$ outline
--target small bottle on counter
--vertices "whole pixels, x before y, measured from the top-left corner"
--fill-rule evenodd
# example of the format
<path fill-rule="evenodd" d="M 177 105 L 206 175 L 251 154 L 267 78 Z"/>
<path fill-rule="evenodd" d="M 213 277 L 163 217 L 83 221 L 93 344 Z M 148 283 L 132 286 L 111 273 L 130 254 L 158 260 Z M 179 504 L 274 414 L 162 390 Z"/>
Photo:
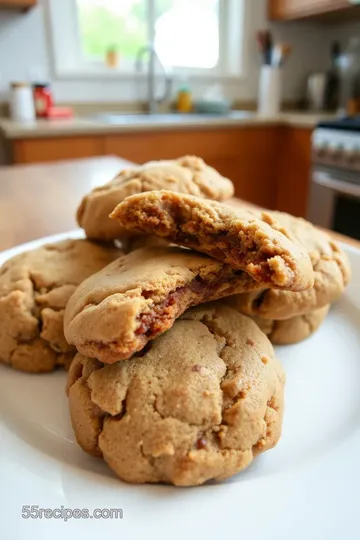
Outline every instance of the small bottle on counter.
<path fill-rule="evenodd" d="M 49 112 L 53 107 L 53 96 L 50 87 L 48 83 L 33 83 L 33 89 L 35 108 L 37 118 L 46 118 L 49 116 Z"/>
<path fill-rule="evenodd" d="M 360 112 L 360 84 L 359 86 L 360 80 L 356 79 L 352 81 L 351 86 L 351 90 L 350 95 L 347 101 L 346 112 L 347 116 L 352 117 L 353 117 L 357 116 Z"/>
<path fill-rule="evenodd" d="M 191 113 L 193 106 L 192 100 L 192 96 L 190 88 L 186 81 L 184 81 L 179 88 L 177 96 L 176 108 L 178 112 L 183 113 Z"/>
<path fill-rule="evenodd" d="M 12 120 L 19 122 L 29 122 L 34 121 L 35 117 L 35 110 L 32 90 L 30 84 L 23 82 L 11 82 L 10 105 L 10 115 Z"/>

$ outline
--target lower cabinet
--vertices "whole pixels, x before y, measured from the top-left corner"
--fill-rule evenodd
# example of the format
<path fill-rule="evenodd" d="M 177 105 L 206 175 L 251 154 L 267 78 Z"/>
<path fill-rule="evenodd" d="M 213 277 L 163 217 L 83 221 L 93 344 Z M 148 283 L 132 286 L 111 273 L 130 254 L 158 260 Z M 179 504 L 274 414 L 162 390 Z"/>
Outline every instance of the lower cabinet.
<path fill-rule="evenodd" d="M 96 156 L 101 155 L 116 155 L 137 163 L 160 159 L 170 159 L 189 154 L 199 155 L 209 164 L 231 179 L 235 186 L 236 196 L 263 207 L 287 211 L 300 216 L 305 216 L 308 195 L 310 166 L 311 130 L 270 126 L 237 126 L 205 129 L 163 130 L 93 136 L 58 137 L 42 139 L 26 139 L 10 141 L 12 159 L 12 163 L 35 163 Z"/>
<path fill-rule="evenodd" d="M 276 180 L 276 160 L 278 141 L 277 129 L 245 127 L 241 128 L 205 129 L 201 130 L 145 133 L 129 136 L 121 135 L 111 136 L 106 138 L 105 146 L 107 154 L 115 154 L 136 162 L 142 162 L 154 159 L 169 159 L 188 154 L 194 154 L 200 156 L 209 164 L 231 179 L 235 185 L 236 195 L 259 205 L 274 207 L 276 203 L 276 191 L 274 187 Z"/>
<path fill-rule="evenodd" d="M 306 217 L 310 186 L 311 168 L 311 159 L 312 155 L 311 146 L 312 130 L 307 128 L 279 128 L 280 144 L 280 150 L 277 161 L 277 186 L 276 207 L 278 210 L 287 212 L 299 217 Z"/>
<path fill-rule="evenodd" d="M 11 145 L 11 159 L 13 163 L 38 163 L 56 161 L 60 160 L 82 158 L 104 155 L 104 138 L 89 136 L 73 136 L 69 137 L 54 137 L 25 139 L 10 141 Z"/>

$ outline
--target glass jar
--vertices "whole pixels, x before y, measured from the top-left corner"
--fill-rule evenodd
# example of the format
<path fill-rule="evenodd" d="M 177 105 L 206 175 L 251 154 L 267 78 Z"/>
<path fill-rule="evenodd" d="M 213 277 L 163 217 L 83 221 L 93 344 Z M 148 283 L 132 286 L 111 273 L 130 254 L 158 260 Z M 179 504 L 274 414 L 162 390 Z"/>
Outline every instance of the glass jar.
<path fill-rule="evenodd" d="M 11 84 L 10 105 L 10 115 L 13 120 L 19 122 L 24 122 L 33 121 L 35 118 L 35 112 L 32 92 L 31 87 L 28 83 L 24 82 L 14 82 Z"/>
<path fill-rule="evenodd" d="M 53 106 L 53 98 L 52 93 L 48 84 L 46 83 L 34 83 L 33 88 L 34 99 L 36 114 L 37 118 L 45 118 L 49 116 L 49 111 Z"/>

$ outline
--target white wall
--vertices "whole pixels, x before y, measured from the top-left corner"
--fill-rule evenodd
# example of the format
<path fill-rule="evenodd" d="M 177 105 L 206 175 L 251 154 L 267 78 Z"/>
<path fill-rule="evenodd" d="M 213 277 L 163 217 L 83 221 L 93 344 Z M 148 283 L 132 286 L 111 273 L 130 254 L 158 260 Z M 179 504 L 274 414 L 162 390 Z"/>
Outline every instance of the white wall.
<path fill-rule="evenodd" d="M 49 56 L 47 50 L 48 49 L 43 16 L 43 7 L 39 6 L 30 11 L 26 14 L 21 14 L 15 11 L 8 11 L 2 10 L 0 13 L 0 98 L 2 101 L 8 88 L 9 82 L 13 80 L 29 80 L 31 76 L 30 68 L 33 66 L 41 65 L 45 75 L 48 75 L 49 63 Z"/>
<path fill-rule="evenodd" d="M 6 100 L 10 80 L 23 79 L 44 78 L 51 81 L 56 101 L 61 102 L 131 101 L 143 98 L 145 94 L 145 88 L 133 82 L 116 80 L 102 82 L 98 80 L 60 80 L 55 78 L 52 69 L 51 39 L 49 35 L 49 27 L 47 19 L 47 0 L 39 0 L 40 5 L 24 15 L 5 11 L 0 11 L 0 101 Z M 311 71 L 324 69 L 328 60 L 328 49 L 334 29 L 316 24 L 318 23 L 300 23 L 272 24 L 271 28 L 276 39 L 291 43 L 293 52 L 284 71 L 284 98 L 289 99 L 298 99 L 303 95 L 307 73 Z M 256 100 L 259 67 L 260 63 L 255 41 L 255 30 L 266 26 L 266 0 L 247 0 L 247 72 L 244 80 L 227 82 L 224 88 L 226 95 L 231 99 Z M 192 86 L 195 96 L 199 95 L 203 92 L 205 85 L 193 82 Z M 342 40 L 346 41 L 349 30 L 347 26 L 342 26 L 340 32 Z"/>
<path fill-rule="evenodd" d="M 287 43 L 292 45 L 292 53 L 284 69 L 284 99 L 298 99 L 303 96 L 306 86 L 306 77 L 310 72 L 322 69 L 324 58 L 323 36 L 324 32 L 323 26 L 317 23 L 309 22 L 274 23 L 270 24 L 267 21 L 267 0 L 248 0 L 247 4 L 249 24 L 248 40 L 249 50 L 248 58 L 249 66 L 247 79 L 239 90 L 240 97 L 255 97 L 256 93 L 259 73 L 259 65 L 258 54 L 255 39 L 255 33 L 257 29 L 269 27 L 276 41 Z"/>

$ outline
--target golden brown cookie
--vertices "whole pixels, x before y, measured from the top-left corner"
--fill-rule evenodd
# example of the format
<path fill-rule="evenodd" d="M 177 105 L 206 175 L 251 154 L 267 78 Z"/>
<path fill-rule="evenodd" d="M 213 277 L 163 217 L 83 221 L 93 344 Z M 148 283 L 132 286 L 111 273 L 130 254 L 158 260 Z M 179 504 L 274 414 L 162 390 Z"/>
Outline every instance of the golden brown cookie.
<path fill-rule="evenodd" d="M 265 212 L 261 214 L 270 224 L 275 220 L 283 226 L 301 243 L 308 253 L 311 261 L 314 273 L 314 286 L 301 292 L 295 292 L 281 291 L 268 288 L 245 294 L 239 295 L 229 300 L 230 304 L 244 314 L 260 316 L 264 318 L 275 320 L 287 319 L 308 313 L 322 308 L 338 299 L 343 292 L 350 279 L 350 268 L 348 258 L 338 244 L 331 239 L 327 233 L 315 227 L 310 223 L 300 218 L 296 218 L 287 214 L 278 212 Z"/>
<path fill-rule="evenodd" d="M 79 445 L 88 453 L 102 457 L 121 479 L 133 483 L 169 483 L 181 486 L 199 485 L 211 479 L 223 480 L 245 469 L 258 454 L 274 447 L 280 438 L 282 425 L 284 375 L 269 341 L 253 321 L 218 303 L 189 311 L 167 332 L 150 343 L 146 351 L 126 361 L 107 366 L 79 355 L 75 358 L 69 378 L 69 402 L 72 425 Z"/>
<path fill-rule="evenodd" d="M 269 338 L 272 343 L 276 345 L 288 345 L 297 343 L 304 340 L 316 332 L 325 319 L 331 306 L 329 305 L 323 307 L 306 314 L 300 315 L 288 319 L 280 320 L 276 320 L 266 319 L 255 315 L 251 318 L 257 323 L 260 328 Z"/>
<path fill-rule="evenodd" d="M 106 363 L 111 363 L 128 358 L 145 346 L 147 342 L 170 328 L 176 319 L 190 307 L 208 301 L 213 300 L 258 286 L 246 273 L 232 269 L 229 265 L 196 252 L 176 247 L 141 248 L 123 256 L 98 273 L 91 276 L 79 286 L 67 304 L 64 319 L 64 330 L 67 341 L 73 345 L 83 354 L 90 357 L 97 358 Z"/>
<path fill-rule="evenodd" d="M 45 372 L 53 370 L 58 365 L 68 366 L 74 355 L 74 348 L 66 343 L 63 331 L 63 319 L 64 309 L 69 298 L 79 284 L 90 275 L 107 265 L 121 254 L 120 250 L 101 246 L 85 240 L 67 240 L 54 244 L 46 245 L 34 250 L 25 252 L 7 261 L 0 269 L 0 361 L 22 371 L 33 372 Z"/>
<path fill-rule="evenodd" d="M 255 217 L 247 211 L 235 210 L 219 203 L 168 191 L 153 191 L 129 197 L 116 207 L 111 217 L 130 230 L 145 234 L 154 234 L 176 244 L 191 248 L 225 262 L 237 269 L 247 272 L 252 278 L 260 283 L 265 283 L 269 286 L 289 290 L 303 290 L 313 285 L 313 273 L 308 254 L 296 241 L 292 241 L 291 237 L 284 228 L 279 226 L 273 220 L 270 224 L 260 216 Z"/>
<path fill-rule="evenodd" d="M 153 235 L 140 235 L 129 239 L 126 242 L 122 243 L 124 252 L 129 253 L 137 249 L 153 247 L 166 247 L 170 246 L 175 247 L 175 244 L 171 244 L 167 241 L 157 236 Z"/>
<path fill-rule="evenodd" d="M 164 189 L 191 194 L 201 197 L 222 201 L 231 197 L 235 191 L 232 182 L 222 176 L 214 169 L 210 167 L 200 158 L 193 156 L 186 156 L 175 160 L 149 162 L 140 167 L 125 170 L 106 185 L 96 188 L 92 192 L 85 196 L 77 211 L 77 220 L 89 238 L 102 239 L 114 239 L 129 236 L 129 232 L 117 223 L 109 219 L 109 215 L 118 203 L 130 195 L 147 191 Z"/>

